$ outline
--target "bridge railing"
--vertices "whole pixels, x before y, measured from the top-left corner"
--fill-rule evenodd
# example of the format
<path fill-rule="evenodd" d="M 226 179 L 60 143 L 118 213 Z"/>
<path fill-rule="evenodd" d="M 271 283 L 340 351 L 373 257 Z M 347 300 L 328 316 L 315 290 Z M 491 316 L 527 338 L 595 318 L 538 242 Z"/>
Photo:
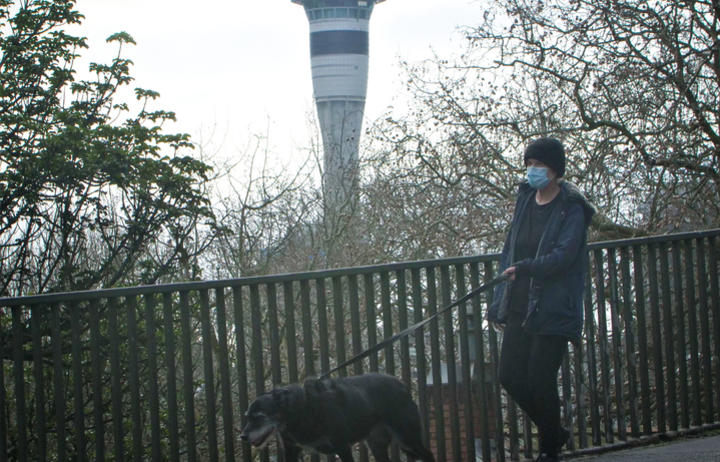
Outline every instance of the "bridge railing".
<path fill-rule="evenodd" d="M 238 439 L 248 401 L 274 385 L 298 382 L 322 372 L 433 313 L 472 288 L 493 277 L 498 269 L 496 254 L 219 281 L 196 282 L 0 299 L 0 461 L 89 460 L 224 461 L 274 459 L 275 447 L 255 453 Z M 589 451 L 648 436 L 720 423 L 720 297 L 718 293 L 718 230 L 590 244 L 585 328 L 582 345 L 571 348 L 559 380 L 564 424 L 574 433 L 568 451 Z M 398 376 L 411 387 L 425 423 L 424 436 L 439 460 L 516 460 L 537 448 L 536 433 L 525 417 L 500 389 L 496 376 L 500 337 L 481 320 L 490 299 L 480 296 L 391 347 L 349 367 L 342 375 L 378 371 Z M 367 451 L 357 448 L 359 460 L 368 460 Z"/>

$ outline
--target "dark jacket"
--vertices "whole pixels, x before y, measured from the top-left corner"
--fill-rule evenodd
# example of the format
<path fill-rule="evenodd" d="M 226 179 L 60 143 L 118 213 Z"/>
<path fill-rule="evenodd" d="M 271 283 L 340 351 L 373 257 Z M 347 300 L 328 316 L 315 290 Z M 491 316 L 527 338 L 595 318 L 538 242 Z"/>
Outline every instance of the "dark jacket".
<path fill-rule="evenodd" d="M 583 323 L 583 293 L 585 286 L 585 274 L 587 266 L 587 228 L 596 210 L 575 185 L 562 180 L 560 184 L 559 201 L 553 210 L 541 239 L 536 257 L 516 262 L 513 255 L 521 220 L 536 192 L 525 181 L 520 185 L 513 220 L 501 255 L 500 273 L 510 266 L 516 266 L 518 273 L 527 275 L 531 278 L 527 315 L 523 324 L 527 331 L 536 334 L 562 335 L 574 340 L 580 340 Z M 507 321 L 510 287 L 511 282 L 496 285 L 493 301 L 486 316 L 488 320 L 503 324 Z"/>

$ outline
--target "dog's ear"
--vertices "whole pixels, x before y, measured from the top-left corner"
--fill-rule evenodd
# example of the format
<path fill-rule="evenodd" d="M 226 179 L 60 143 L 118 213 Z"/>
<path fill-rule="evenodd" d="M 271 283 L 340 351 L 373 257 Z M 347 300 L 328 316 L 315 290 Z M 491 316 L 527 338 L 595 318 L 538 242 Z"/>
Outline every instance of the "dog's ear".
<path fill-rule="evenodd" d="M 288 389 L 281 388 L 279 389 L 273 389 L 271 393 L 272 398 L 277 407 L 282 408 L 287 406 L 287 401 L 289 393 Z"/>
<path fill-rule="evenodd" d="M 274 389 L 272 392 L 272 398 L 279 414 L 286 415 L 284 414 L 296 412 L 298 408 L 302 406 L 303 400 L 302 391 L 301 393 L 297 387 L 293 387 L 289 388 L 284 388 Z"/>

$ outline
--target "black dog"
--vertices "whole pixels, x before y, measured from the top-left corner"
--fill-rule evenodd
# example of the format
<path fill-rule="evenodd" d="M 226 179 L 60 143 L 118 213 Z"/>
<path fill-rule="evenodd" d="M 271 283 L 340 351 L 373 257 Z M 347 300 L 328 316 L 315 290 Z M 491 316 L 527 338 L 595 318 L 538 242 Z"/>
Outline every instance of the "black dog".
<path fill-rule="evenodd" d="M 434 456 L 421 442 L 421 425 L 418 409 L 405 386 L 397 378 L 377 373 L 338 379 L 308 380 L 302 385 L 292 385 L 278 388 L 257 397 L 246 412 L 247 422 L 240 437 L 256 447 L 262 447 L 276 430 L 280 435 L 286 462 L 296 462 L 302 448 L 309 448 L 324 454 L 337 454 L 343 462 L 353 462 L 351 444 L 365 440 L 377 462 L 390 462 L 388 447 L 394 437 L 399 443 L 401 448 L 409 457 L 427 462 L 434 462 Z"/>

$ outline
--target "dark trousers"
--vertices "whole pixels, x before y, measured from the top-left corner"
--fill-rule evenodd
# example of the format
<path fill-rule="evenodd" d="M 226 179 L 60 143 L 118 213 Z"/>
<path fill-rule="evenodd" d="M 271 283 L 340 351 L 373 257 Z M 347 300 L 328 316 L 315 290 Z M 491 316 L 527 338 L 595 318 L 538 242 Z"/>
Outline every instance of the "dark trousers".
<path fill-rule="evenodd" d="M 503 334 L 499 371 L 501 384 L 518 405 L 525 411 L 535 424 L 539 430 L 541 452 L 556 455 L 561 444 L 560 404 L 557 384 L 558 372 L 567 349 L 568 338 L 562 336 L 530 334 L 520 327 L 525 315 L 511 313 Z"/>

